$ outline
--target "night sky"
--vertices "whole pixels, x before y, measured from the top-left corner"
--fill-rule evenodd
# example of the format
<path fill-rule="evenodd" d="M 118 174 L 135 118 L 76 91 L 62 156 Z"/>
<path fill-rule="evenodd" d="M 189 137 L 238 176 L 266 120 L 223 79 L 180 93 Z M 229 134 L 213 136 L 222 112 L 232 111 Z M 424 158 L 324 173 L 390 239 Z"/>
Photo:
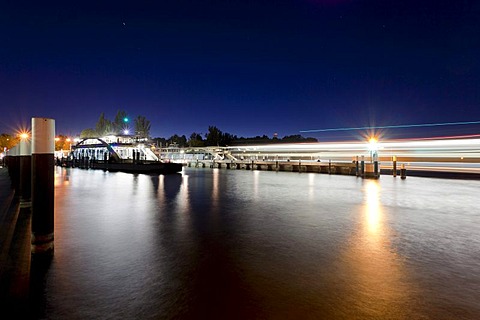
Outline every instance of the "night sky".
<path fill-rule="evenodd" d="M 74 135 L 86 128 L 93 128 L 102 111 L 112 120 L 118 110 L 125 110 L 131 118 L 141 114 L 151 121 L 152 137 L 168 137 L 174 134 L 206 133 L 210 124 L 225 132 L 245 137 L 301 134 L 301 130 L 331 128 L 471 121 L 480 121 L 480 1 L 459 0 L 415 1 L 318 0 L 120 1 L 0 1 L 0 134 L 29 124 L 32 116 L 56 118 L 57 134 Z M 480 126 L 455 126 L 424 130 L 420 135 L 465 134 L 480 133 Z M 339 139 L 353 138 L 358 132 L 343 131 L 336 133 Z M 393 137 L 406 133 L 404 129 L 385 133 Z M 307 135 L 323 139 L 320 133 Z"/>

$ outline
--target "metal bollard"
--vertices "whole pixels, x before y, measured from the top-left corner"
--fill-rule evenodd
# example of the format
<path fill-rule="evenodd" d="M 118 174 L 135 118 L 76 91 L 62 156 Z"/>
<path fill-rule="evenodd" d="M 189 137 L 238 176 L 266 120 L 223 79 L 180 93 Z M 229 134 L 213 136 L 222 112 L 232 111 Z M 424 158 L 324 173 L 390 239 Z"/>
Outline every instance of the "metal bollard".
<path fill-rule="evenodd" d="M 31 142 L 26 139 L 27 138 L 22 138 L 19 144 L 19 160 L 20 178 L 19 185 L 20 203 L 20 207 L 22 208 L 31 207 L 31 180 L 32 176 L 31 155 Z"/>
<path fill-rule="evenodd" d="M 52 256 L 54 249 L 54 150 L 55 128 L 55 120 L 44 118 L 32 118 L 32 198 L 32 227 L 31 250 L 32 255 Z"/>

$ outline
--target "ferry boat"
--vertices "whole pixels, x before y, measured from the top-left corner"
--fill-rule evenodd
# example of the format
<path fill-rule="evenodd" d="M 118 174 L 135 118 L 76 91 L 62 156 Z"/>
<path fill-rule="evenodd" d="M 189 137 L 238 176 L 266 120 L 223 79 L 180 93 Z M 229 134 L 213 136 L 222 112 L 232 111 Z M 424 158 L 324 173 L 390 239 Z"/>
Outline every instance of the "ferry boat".
<path fill-rule="evenodd" d="M 57 163 L 61 165 L 75 167 L 98 169 L 136 173 L 146 173 L 161 174 L 176 173 L 182 171 L 182 165 L 177 163 L 169 163 L 161 161 L 147 144 L 147 139 L 142 139 L 129 136 L 107 136 L 101 137 L 85 138 L 79 141 L 72 149 L 67 159 L 57 159 Z"/>

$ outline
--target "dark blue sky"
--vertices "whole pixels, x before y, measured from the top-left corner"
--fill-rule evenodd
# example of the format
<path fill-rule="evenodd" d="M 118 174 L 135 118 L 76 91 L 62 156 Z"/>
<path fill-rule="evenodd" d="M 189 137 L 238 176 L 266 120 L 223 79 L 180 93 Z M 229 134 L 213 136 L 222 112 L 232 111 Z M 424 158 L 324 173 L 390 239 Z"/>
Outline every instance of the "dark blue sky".
<path fill-rule="evenodd" d="M 223 131 L 240 136 L 299 134 L 299 130 L 345 127 L 466 121 L 480 121 L 480 2 L 467 0 L 437 1 L 292 0 L 146 1 L 10 1 L 0 0 L 0 132 L 9 132 L 21 125 L 28 124 L 33 116 L 56 118 L 57 134 L 75 135 L 85 128 L 93 127 L 102 111 L 112 120 L 118 110 L 124 110 L 132 117 L 144 115 L 152 122 L 151 136 L 169 136 L 175 133 L 188 135 L 193 132 L 205 133 L 209 125 L 214 125 Z M 480 129 L 469 126 L 446 130 L 448 134 L 479 133 Z M 344 139 L 346 132 L 337 136 Z"/>

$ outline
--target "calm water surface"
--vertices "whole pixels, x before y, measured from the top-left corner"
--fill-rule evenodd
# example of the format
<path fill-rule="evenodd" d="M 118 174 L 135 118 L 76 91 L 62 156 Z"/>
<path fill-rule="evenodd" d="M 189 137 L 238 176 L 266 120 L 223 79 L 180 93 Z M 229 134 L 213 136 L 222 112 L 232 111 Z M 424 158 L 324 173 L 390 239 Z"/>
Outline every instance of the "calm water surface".
<path fill-rule="evenodd" d="M 480 181 L 445 180 L 409 177 L 405 180 L 384 176 L 378 181 L 322 174 L 186 168 L 182 175 L 153 176 L 75 169 L 56 168 L 55 255 L 38 290 L 37 317 L 51 319 L 366 319 L 480 319 Z"/>

